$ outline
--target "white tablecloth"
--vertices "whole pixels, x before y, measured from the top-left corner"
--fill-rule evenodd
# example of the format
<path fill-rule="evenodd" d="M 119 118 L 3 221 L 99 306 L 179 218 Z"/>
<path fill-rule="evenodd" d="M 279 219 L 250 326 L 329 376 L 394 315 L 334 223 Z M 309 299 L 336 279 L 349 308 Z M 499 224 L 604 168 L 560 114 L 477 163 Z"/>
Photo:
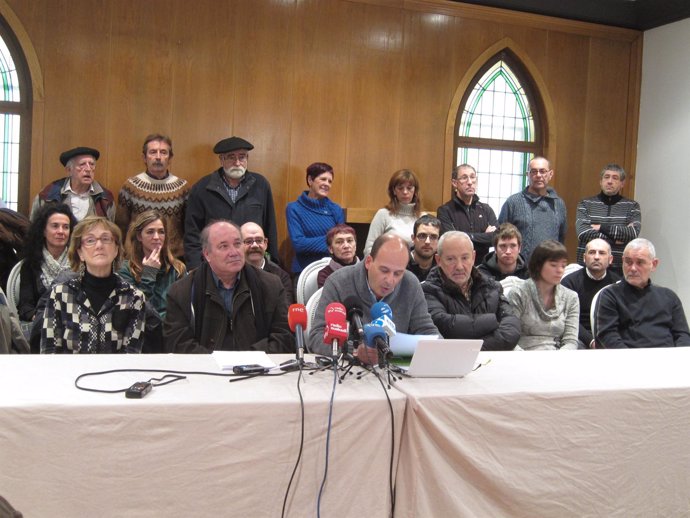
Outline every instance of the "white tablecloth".
<path fill-rule="evenodd" d="M 124 394 L 97 394 L 77 390 L 72 382 L 79 373 L 123 367 L 218 371 L 217 363 L 208 355 L 61 355 L 53 356 L 4 356 L 0 358 L 0 493 L 27 517 L 196 517 L 209 516 L 278 517 L 300 442 L 300 414 L 295 372 L 276 378 L 229 383 L 227 379 L 197 376 L 155 389 L 142 400 L 125 399 Z M 388 402 L 378 381 L 369 375 L 361 380 L 349 379 L 337 386 L 330 446 L 329 473 L 321 507 L 323 516 L 387 516 L 390 508 L 388 477 L 391 449 Z M 330 371 L 307 376 L 302 386 L 306 407 L 306 433 L 301 467 L 294 481 L 286 517 L 315 516 L 317 497 L 324 469 L 328 407 L 333 377 Z M 105 388 L 125 387 L 150 375 L 122 374 L 83 380 L 84 385 Z M 396 420 L 396 452 L 398 447 L 406 396 L 390 389 Z"/>

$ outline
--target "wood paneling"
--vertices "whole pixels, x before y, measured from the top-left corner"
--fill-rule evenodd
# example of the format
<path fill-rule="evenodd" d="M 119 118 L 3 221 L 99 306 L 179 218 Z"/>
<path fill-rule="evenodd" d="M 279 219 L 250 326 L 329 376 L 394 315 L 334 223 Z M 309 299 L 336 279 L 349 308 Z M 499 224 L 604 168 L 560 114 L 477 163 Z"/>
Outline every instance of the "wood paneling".
<path fill-rule="evenodd" d="M 363 217 L 387 202 L 385 190 L 389 176 L 402 166 L 414 169 L 421 178 L 424 209 L 434 210 L 448 197 L 448 119 L 458 88 L 479 57 L 502 41 L 508 41 L 538 77 L 542 96 L 549 100 L 547 153 L 553 153 L 557 189 L 567 202 L 571 224 L 577 200 L 596 191 L 597 172 L 605 162 L 616 161 L 634 171 L 641 54 L 640 32 L 436 0 L 150 0 L 4 0 L 0 8 L 12 8 L 33 44 L 43 77 L 44 102 L 34 121 L 31 193 L 64 173 L 56 158 L 62 150 L 75 145 L 94 145 L 104 153 L 98 165 L 98 178 L 116 192 L 125 179 L 142 169 L 140 144 L 149 132 L 169 133 L 174 141 L 173 171 L 193 183 L 219 165 L 211 147 L 220 139 L 235 134 L 251 140 L 256 146 L 250 157 L 250 167 L 266 175 L 273 185 L 281 241 L 287 237 L 283 207 L 304 189 L 304 170 L 311 161 L 327 161 L 336 169 L 333 199 Z"/>

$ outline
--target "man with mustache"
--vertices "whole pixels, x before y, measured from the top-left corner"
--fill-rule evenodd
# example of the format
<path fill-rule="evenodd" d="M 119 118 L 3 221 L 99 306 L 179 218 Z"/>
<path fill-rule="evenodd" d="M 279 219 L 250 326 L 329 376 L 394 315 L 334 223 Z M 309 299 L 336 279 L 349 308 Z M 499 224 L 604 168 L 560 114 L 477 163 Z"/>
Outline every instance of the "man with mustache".
<path fill-rule="evenodd" d="M 131 221 L 141 213 L 150 210 L 155 210 L 166 217 L 169 235 L 165 237 L 169 248 L 175 257 L 183 257 L 184 212 L 190 188 L 187 181 L 170 173 L 169 167 L 173 157 L 173 147 L 170 137 L 160 134 L 151 134 L 146 137 L 143 146 L 142 157 L 147 170 L 126 180 L 119 193 L 115 221 L 125 237 Z"/>
<path fill-rule="evenodd" d="M 217 142 L 212 151 L 220 158 L 220 168 L 201 179 L 192 187 L 186 208 L 184 243 L 186 264 L 189 270 L 197 267 L 202 261 L 199 233 L 211 220 L 228 219 L 240 226 L 251 220 L 261 226 L 268 239 L 268 251 L 273 262 L 278 260 L 277 234 L 275 212 L 270 184 L 263 175 L 247 170 L 249 153 L 254 147 L 251 143 L 239 137 L 234 136 Z"/>
<path fill-rule="evenodd" d="M 77 147 L 63 152 L 60 156 L 60 162 L 64 166 L 68 176 L 52 182 L 39 192 L 34 199 L 32 206 L 30 219 L 33 221 L 40 207 L 47 203 L 66 203 L 71 209 L 76 219 L 80 221 L 90 214 L 105 217 L 113 221 L 115 216 L 115 210 L 114 197 L 110 191 L 95 181 L 96 162 L 100 156 L 99 150 L 88 147 Z"/>

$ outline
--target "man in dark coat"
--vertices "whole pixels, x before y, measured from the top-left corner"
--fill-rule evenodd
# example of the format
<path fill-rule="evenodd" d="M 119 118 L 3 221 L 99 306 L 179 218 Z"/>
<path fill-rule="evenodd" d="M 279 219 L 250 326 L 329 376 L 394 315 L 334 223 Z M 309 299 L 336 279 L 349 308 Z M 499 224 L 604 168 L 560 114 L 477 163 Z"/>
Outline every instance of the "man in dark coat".
<path fill-rule="evenodd" d="M 257 223 L 262 227 L 269 243 L 269 253 L 273 261 L 278 261 L 278 245 L 275 211 L 270 184 L 262 175 L 247 170 L 249 151 L 255 147 L 243 138 L 233 137 L 219 141 L 212 150 L 219 155 L 221 168 L 200 179 L 192 188 L 187 202 L 184 239 L 185 261 L 188 269 L 196 268 L 203 260 L 199 235 L 202 229 L 211 221 L 223 219 L 230 220 L 239 226 L 250 221 Z"/>
<path fill-rule="evenodd" d="M 288 353 L 294 351 L 294 340 L 287 323 L 287 304 L 283 286 L 278 277 L 245 264 L 245 251 L 239 226 L 230 221 L 216 221 L 206 226 L 201 232 L 201 245 L 205 260 L 200 267 L 172 285 L 168 293 L 168 306 L 163 328 L 164 341 L 168 351 L 178 353 L 209 353 L 215 350 L 260 350 L 269 353 Z"/>

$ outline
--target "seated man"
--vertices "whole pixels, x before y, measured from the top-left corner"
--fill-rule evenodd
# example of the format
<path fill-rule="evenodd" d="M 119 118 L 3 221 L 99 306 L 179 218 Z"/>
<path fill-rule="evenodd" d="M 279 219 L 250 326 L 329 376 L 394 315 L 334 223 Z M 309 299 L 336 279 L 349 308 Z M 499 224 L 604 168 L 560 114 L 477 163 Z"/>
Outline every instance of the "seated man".
<path fill-rule="evenodd" d="M 423 215 L 414 222 L 412 237 L 413 247 L 411 251 L 410 261 L 407 268 L 417 277 L 420 282 L 424 281 L 431 270 L 436 264 L 435 256 L 441 229 L 441 222 L 439 219 L 429 215 Z"/>
<path fill-rule="evenodd" d="M 433 322 L 445 338 L 484 339 L 482 350 L 513 350 L 520 337 L 520 323 L 518 318 L 511 314 L 508 300 L 503 296 L 501 284 L 483 275 L 474 267 L 475 255 L 472 241 L 466 233 L 457 231 L 450 231 L 443 234 L 439 242 L 436 257 L 438 264 L 430 273 L 422 287 Z"/>
<path fill-rule="evenodd" d="M 332 302 L 342 302 L 355 297 L 359 302 L 364 315 L 364 323 L 370 321 L 371 307 L 378 301 L 383 301 L 391 307 L 393 319 L 397 332 L 426 335 L 437 335 L 438 331 L 431 320 L 420 284 L 413 274 L 405 269 L 410 255 L 407 242 L 401 237 L 391 233 L 380 235 L 374 242 L 370 254 L 362 261 L 350 268 L 343 268 L 333 273 L 325 283 L 309 336 L 310 350 L 317 354 L 331 355 L 331 347 L 323 342 L 325 323 L 325 308 Z M 363 358 L 358 350 L 358 356 L 364 361 L 372 363 L 372 359 Z"/>
<path fill-rule="evenodd" d="M 287 306 L 283 285 L 277 276 L 245 265 L 245 254 L 240 229 L 235 223 L 221 220 L 210 223 L 202 231 L 200 237 L 202 251 L 205 261 L 188 275 L 172 285 L 168 293 L 168 307 L 163 329 L 164 340 L 168 351 L 178 353 L 209 353 L 215 350 L 260 350 L 270 353 L 286 353 L 294 351 L 294 339 L 287 324 Z"/>
<path fill-rule="evenodd" d="M 520 252 L 521 250 L 522 238 L 520 231 L 512 223 L 502 223 L 494 234 L 493 243 L 494 251 L 487 254 L 482 263 L 478 266 L 478 270 L 482 273 L 493 278 L 499 282 L 509 276 L 513 276 L 523 279 L 527 279 L 529 275 L 527 264 Z"/>
<path fill-rule="evenodd" d="M 609 243 L 602 239 L 597 238 L 587 243 L 584 257 L 585 267 L 562 278 L 561 284 L 577 293 L 580 303 L 580 319 L 578 337 L 579 341 L 586 347 L 594 348 L 594 341 L 591 329 L 590 308 L 595 294 L 603 288 L 620 280 L 620 276 L 609 268 L 613 261 L 613 257 Z"/>
<path fill-rule="evenodd" d="M 329 252 L 331 256 L 331 261 L 323 268 L 319 271 L 317 279 L 317 284 L 319 288 L 323 287 L 328 277 L 335 271 L 345 266 L 356 264 L 359 260 L 356 256 L 356 232 L 351 226 L 344 224 L 338 224 L 331 228 L 326 235 L 326 241 Z"/>
<path fill-rule="evenodd" d="M 607 348 L 628 348 L 690 346 L 690 333 L 681 301 L 673 291 L 667 288 L 653 285 L 650 280 L 650 274 L 656 270 L 659 261 L 652 243 L 644 238 L 636 238 L 627 244 L 623 253 L 623 268 L 624 280 L 601 289 L 595 309 L 593 328 L 596 347 Z"/>

